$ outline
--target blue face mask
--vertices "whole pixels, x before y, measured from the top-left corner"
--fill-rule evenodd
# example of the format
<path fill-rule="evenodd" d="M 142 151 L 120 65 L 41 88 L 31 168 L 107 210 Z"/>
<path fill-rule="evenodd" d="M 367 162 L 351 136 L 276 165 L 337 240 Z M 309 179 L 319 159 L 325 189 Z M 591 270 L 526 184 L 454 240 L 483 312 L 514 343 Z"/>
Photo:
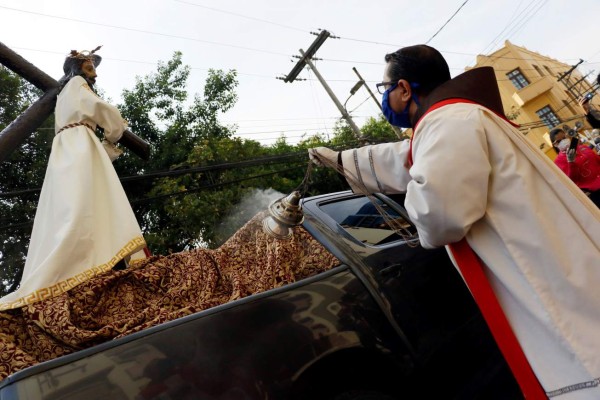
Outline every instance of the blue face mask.
<path fill-rule="evenodd" d="M 406 106 L 404 110 L 400 113 L 394 111 L 389 104 L 389 95 L 396 87 L 397 89 L 398 84 L 395 84 L 385 91 L 383 95 L 382 102 L 382 108 L 383 114 L 389 123 L 395 126 L 406 128 L 411 128 L 412 126 L 410 119 L 409 113 L 409 109 L 411 102 L 409 101 Z M 414 92 L 411 95 L 411 100 L 415 102 L 419 106 L 420 104 Z M 411 88 L 416 89 L 419 85 L 416 83 L 410 83 Z"/>

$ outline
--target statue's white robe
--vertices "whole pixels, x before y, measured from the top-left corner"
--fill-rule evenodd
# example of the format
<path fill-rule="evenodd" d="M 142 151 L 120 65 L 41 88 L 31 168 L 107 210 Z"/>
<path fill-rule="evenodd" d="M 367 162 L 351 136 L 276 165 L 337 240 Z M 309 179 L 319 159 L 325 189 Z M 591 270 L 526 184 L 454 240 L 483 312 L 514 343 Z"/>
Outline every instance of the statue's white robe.
<path fill-rule="evenodd" d="M 0 299 L 0 310 L 16 308 L 63 293 L 91 277 L 109 270 L 122 258 L 144 258 L 145 242 L 135 216 L 106 151 L 94 132 L 87 127 L 81 125 L 63 130 L 55 136 L 37 209 L 24 270 L 19 289 Z M 58 96 L 55 112 L 56 131 L 69 124 L 84 122 L 95 128 L 97 124 L 103 127 L 105 137 L 112 142 L 119 140 L 126 126 L 117 108 L 100 99 L 89 87 L 82 77 L 76 76 L 68 82 Z"/>
<path fill-rule="evenodd" d="M 480 105 L 462 103 L 444 106 L 425 115 L 417 126 L 412 147 L 413 165 L 408 169 L 406 162 L 410 149 L 409 141 L 369 146 L 342 152 L 342 163 L 352 178 L 348 181 L 356 192 L 406 193 L 405 207 L 417 228 L 422 246 L 431 248 L 456 242 L 464 238 L 484 263 L 485 272 L 536 375 L 547 392 L 586 382 L 592 387 L 558 395 L 561 400 L 600 399 L 600 238 L 600 211 L 553 162 L 507 122 Z"/>

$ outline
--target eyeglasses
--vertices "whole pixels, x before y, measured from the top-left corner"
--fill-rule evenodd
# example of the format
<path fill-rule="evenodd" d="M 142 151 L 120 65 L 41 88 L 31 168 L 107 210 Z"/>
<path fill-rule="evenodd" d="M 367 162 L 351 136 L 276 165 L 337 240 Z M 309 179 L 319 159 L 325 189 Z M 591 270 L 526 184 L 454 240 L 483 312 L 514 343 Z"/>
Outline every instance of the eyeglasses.
<path fill-rule="evenodd" d="M 397 82 L 380 82 L 382 83 L 377 83 L 376 86 L 377 89 L 380 94 L 384 94 L 385 91 L 391 87 L 391 85 L 395 84 Z"/>

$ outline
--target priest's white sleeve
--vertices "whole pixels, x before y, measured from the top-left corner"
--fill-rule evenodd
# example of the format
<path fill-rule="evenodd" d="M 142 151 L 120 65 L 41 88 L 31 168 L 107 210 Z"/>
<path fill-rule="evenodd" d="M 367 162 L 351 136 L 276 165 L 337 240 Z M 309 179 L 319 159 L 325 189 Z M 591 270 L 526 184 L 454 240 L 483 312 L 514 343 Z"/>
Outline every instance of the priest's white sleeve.
<path fill-rule="evenodd" d="M 491 167 L 488 156 L 487 143 L 480 110 L 463 111 L 459 114 L 453 113 L 451 106 L 433 112 L 422 120 L 413 143 L 414 163 L 410 170 L 412 179 L 408 185 L 405 206 L 410 217 L 417 227 L 421 244 L 426 248 L 434 248 L 461 240 L 475 222 L 482 218 L 486 212 L 489 178 Z"/>
<path fill-rule="evenodd" d="M 407 185 L 411 178 L 405 165 L 410 147 L 409 139 L 398 142 L 366 146 L 356 149 L 343 151 L 341 157 L 347 180 L 353 191 L 360 194 L 365 191 L 369 193 L 385 193 L 389 194 L 406 192 Z"/>

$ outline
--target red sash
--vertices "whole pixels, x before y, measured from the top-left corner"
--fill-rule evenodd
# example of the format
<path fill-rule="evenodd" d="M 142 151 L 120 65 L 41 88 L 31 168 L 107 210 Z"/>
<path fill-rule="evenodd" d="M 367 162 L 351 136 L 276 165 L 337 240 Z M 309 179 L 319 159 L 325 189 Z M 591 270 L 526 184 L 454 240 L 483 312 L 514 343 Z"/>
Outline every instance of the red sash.
<path fill-rule="evenodd" d="M 496 342 L 518 383 L 524 396 L 528 400 L 547 400 L 548 398 L 532 369 L 507 319 L 489 282 L 486 277 L 480 260 L 464 238 L 462 240 L 449 246 L 456 263 Z M 449 104 L 464 103 L 479 104 L 473 101 L 458 98 L 454 98 L 439 102 L 430 107 L 415 125 L 413 135 L 410 141 L 410 146 L 407 163 L 410 167 L 413 163 L 412 154 L 412 145 L 418 123 L 430 112 Z M 517 126 L 502 115 L 496 114 L 513 125 Z"/>
<path fill-rule="evenodd" d="M 489 328 L 521 389 L 526 399 L 536 400 L 549 399 L 534 373 L 498 301 L 489 282 L 484 274 L 480 260 L 464 238 L 460 241 L 449 245 L 450 249 L 458 267 Z"/>

